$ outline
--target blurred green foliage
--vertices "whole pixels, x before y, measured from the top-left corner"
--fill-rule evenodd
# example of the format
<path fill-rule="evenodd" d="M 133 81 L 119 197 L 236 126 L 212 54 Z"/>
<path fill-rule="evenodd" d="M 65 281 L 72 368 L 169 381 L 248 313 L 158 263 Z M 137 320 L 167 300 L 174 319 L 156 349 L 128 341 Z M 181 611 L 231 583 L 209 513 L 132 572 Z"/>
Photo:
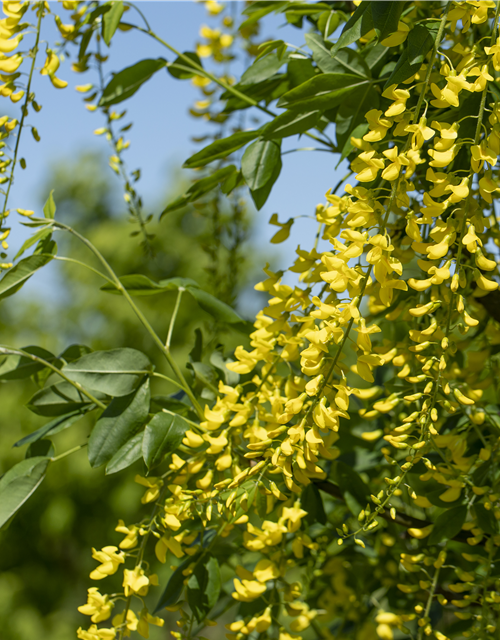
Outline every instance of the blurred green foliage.
<path fill-rule="evenodd" d="M 91 469 L 83 449 L 55 464 L 41 487 L 0 535 L 0 546 L 10 552 L 0 554 L 0 640 L 66 640 L 73 637 L 75 628 L 85 620 L 76 608 L 85 601 L 89 573 L 95 564 L 91 557 L 91 548 L 113 543 L 118 518 L 134 519 L 143 489 L 134 483 L 134 475 L 141 470 L 140 462 L 125 471 L 105 478 L 103 468 Z M 223 239 L 217 257 L 220 261 L 214 270 L 213 257 L 204 245 L 210 236 L 212 221 L 200 207 L 181 210 L 166 216 L 159 224 L 157 215 L 148 228 L 157 235 L 153 241 L 154 257 L 146 256 L 130 233 L 132 227 L 121 211 L 119 191 L 115 190 L 104 158 L 86 153 L 71 162 L 62 162 L 52 168 L 44 181 L 51 189 L 54 185 L 58 219 L 79 229 L 97 246 L 119 275 L 142 273 L 156 280 L 175 276 L 193 278 L 209 291 L 234 299 L 250 281 L 254 273 L 247 261 L 242 279 L 235 281 L 231 252 L 225 249 Z M 36 278 L 16 297 L 16 304 L 0 305 L 0 328 L 3 343 L 21 346 L 37 344 L 57 353 L 72 343 L 86 344 L 95 349 L 110 349 L 126 344 L 147 352 L 159 371 L 169 376 L 168 365 L 157 354 L 150 340 L 126 304 L 117 296 L 95 292 L 101 284 L 96 274 L 75 264 L 60 262 L 50 266 L 51 274 L 44 272 L 45 286 L 39 291 Z M 24 449 L 11 448 L 16 441 L 48 421 L 31 413 L 24 405 L 37 388 L 31 379 L 0 384 L 3 420 L 0 430 L 0 474 L 24 457 Z M 173 352 L 178 362 L 186 362 L 193 346 L 195 328 L 200 328 L 208 340 L 225 342 L 227 351 L 242 341 L 243 335 L 234 331 L 221 336 L 219 329 L 189 296 L 184 296 L 174 332 Z M 165 336 L 174 304 L 176 291 L 159 297 L 139 298 L 139 304 L 160 336 Z M 84 417 L 74 428 L 55 435 L 56 454 L 86 442 L 90 426 Z M 88 260 L 84 247 L 71 237 L 58 235 L 60 254 Z M 172 393 L 177 390 L 162 381 L 152 393 Z M 164 638 L 169 627 L 157 631 Z"/>

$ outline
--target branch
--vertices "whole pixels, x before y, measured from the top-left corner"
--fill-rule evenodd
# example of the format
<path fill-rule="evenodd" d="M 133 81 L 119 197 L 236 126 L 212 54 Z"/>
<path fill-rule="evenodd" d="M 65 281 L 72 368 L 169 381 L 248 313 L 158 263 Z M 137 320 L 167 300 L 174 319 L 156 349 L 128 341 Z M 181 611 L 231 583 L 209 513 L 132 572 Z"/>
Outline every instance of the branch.
<path fill-rule="evenodd" d="M 393 523 L 409 528 L 424 528 L 435 523 L 428 520 L 421 519 L 396 511 L 396 516 L 393 520 L 389 512 L 385 511 L 384 513 L 380 513 L 380 516 L 387 521 Z M 339 500 L 344 501 L 345 500 L 341 491 L 337 486 L 327 481 L 319 481 L 314 483 L 319 489 Z M 461 531 L 452 539 L 461 542 L 466 542 L 469 535 L 466 531 Z"/>

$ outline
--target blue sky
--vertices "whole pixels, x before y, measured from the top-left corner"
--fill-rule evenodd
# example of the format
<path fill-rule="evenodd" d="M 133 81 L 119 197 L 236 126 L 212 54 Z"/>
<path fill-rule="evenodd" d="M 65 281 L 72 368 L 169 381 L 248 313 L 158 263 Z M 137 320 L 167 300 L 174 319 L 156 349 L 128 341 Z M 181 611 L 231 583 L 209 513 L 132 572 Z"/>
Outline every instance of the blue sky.
<path fill-rule="evenodd" d="M 207 124 L 188 115 L 188 109 L 200 95 L 189 81 L 178 81 L 161 70 L 130 99 L 123 104 L 128 110 L 127 119 L 135 123 L 129 134 L 131 146 L 126 159 L 131 169 L 142 167 L 142 180 L 137 184 L 147 206 L 153 206 L 172 184 L 173 170 L 198 148 L 189 138 L 206 132 Z M 69 82 L 65 90 L 55 90 L 47 78 L 36 74 L 34 85 L 37 101 L 43 105 L 41 113 L 31 113 L 29 122 L 37 127 L 42 139 L 39 144 L 34 141 L 28 131 L 23 132 L 20 154 L 26 158 L 28 166 L 24 172 L 18 167 L 9 208 L 40 209 L 40 192 L 54 188 L 57 203 L 57 185 L 45 184 L 47 169 L 51 162 L 74 158 L 80 151 L 91 149 L 109 151 L 105 139 L 93 135 L 93 131 L 104 124 L 99 112 L 89 113 L 74 87 L 94 80 L 92 71 L 82 74 L 74 74 L 67 60 L 60 67 L 57 75 Z M 276 231 L 276 227 L 269 227 L 268 221 L 272 213 L 277 212 L 281 221 L 297 215 L 313 215 L 315 206 L 324 199 L 324 193 L 336 183 L 343 171 L 335 170 L 337 159 L 331 154 L 316 152 L 286 153 L 281 175 L 267 203 L 257 215 L 255 239 L 261 249 Z M 203 5 L 192 0 L 139 2 L 140 7 L 153 27 L 162 38 L 180 50 L 193 50 L 201 24 L 214 24 L 218 18 L 209 18 Z M 173 56 L 164 48 L 147 36 L 133 31 L 116 33 L 109 51 L 108 71 L 117 71 L 144 58 L 164 57 L 172 61 Z M 304 249 L 314 242 L 316 222 L 302 217 L 294 226 L 291 237 L 279 250 L 279 267 L 285 267 L 293 262 L 295 247 L 302 241 Z M 284 39 L 295 44 L 302 44 L 303 33 L 287 25 L 281 16 L 269 16 L 261 36 Z M 49 43 L 61 39 L 50 17 L 44 24 L 42 38 Z M 15 249 L 26 235 L 16 224 L 11 235 L 11 246 Z M 286 142 L 287 148 L 310 146 L 308 142 L 294 138 Z M 60 11 L 60 3 L 50 2 L 53 11 Z M 109 181 L 117 180 L 110 168 Z M 276 247 L 271 246 L 270 253 L 276 255 Z"/>

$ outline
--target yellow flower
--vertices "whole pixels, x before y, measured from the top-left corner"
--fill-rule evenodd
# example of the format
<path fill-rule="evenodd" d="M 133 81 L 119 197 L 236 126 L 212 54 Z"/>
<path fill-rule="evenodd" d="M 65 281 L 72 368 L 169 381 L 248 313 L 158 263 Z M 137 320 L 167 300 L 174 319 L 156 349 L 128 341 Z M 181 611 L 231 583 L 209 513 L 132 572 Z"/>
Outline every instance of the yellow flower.
<path fill-rule="evenodd" d="M 144 504 L 154 501 L 159 497 L 161 489 L 163 485 L 163 481 L 161 478 L 151 477 L 143 477 L 139 475 L 135 475 L 135 482 L 144 486 L 148 488 L 148 489 L 140 501 Z"/>
<path fill-rule="evenodd" d="M 487 55 L 492 56 L 493 67 L 496 71 L 500 71 L 500 38 L 497 38 L 496 42 L 493 46 L 489 47 L 484 47 L 484 50 Z"/>
<path fill-rule="evenodd" d="M 123 582 L 124 592 L 127 597 L 132 594 L 147 595 L 150 584 L 157 584 L 157 580 L 156 575 L 146 576 L 144 570 L 140 567 L 136 566 L 133 570 L 124 569 L 124 577 Z"/>
<path fill-rule="evenodd" d="M 406 102 L 410 96 L 410 91 L 403 89 L 397 89 L 397 85 L 393 84 L 385 90 L 382 94 L 383 97 L 390 99 L 394 101 L 384 113 L 385 116 L 392 117 L 402 114 L 406 108 Z"/>
<path fill-rule="evenodd" d="M 139 528 L 135 525 L 131 525 L 129 528 L 125 525 L 123 520 L 119 520 L 119 524 L 115 529 L 115 531 L 126 534 L 126 536 L 118 546 L 122 549 L 130 549 L 136 546 L 138 541 L 138 534 Z"/>
<path fill-rule="evenodd" d="M 382 117 L 383 112 L 381 110 L 373 109 L 368 111 L 365 116 L 371 131 L 363 136 L 363 140 L 370 142 L 374 142 L 382 140 L 385 136 L 387 132 L 392 126 L 392 122 L 390 119 Z"/>
<path fill-rule="evenodd" d="M 382 171 L 382 178 L 389 181 L 394 181 L 399 177 L 401 166 L 407 166 L 409 163 L 408 159 L 406 158 L 404 154 L 398 155 L 398 146 L 393 147 L 383 152 L 383 154 L 392 162 Z"/>
<path fill-rule="evenodd" d="M 88 588 L 88 599 L 87 604 L 78 607 L 78 611 L 85 615 L 91 616 L 91 622 L 98 623 L 107 620 L 110 616 L 114 603 L 109 600 L 109 596 L 100 594 L 97 587 Z"/>
<path fill-rule="evenodd" d="M 244 579 L 241 581 L 235 578 L 233 581 L 234 585 L 236 591 L 232 593 L 232 597 L 236 600 L 244 602 L 250 602 L 260 597 L 266 590 L 266 585 L 254 580 L 248 580 Z"/>
<path fill-rule="evenodd" d="M 351 167 L 353 171 L 357 172 L 356 179 L 360 182 L 370 182 L 376 179 L 379 171 L 384 168 L 385 164 L 383 159 L 374 158 L 375 151 L 361 153 L 351 164 Z"/>
<path fill-rule="evenodd" d="M 137 631 L 141 636 L 145 638 L 149 638 L 149 625 L 152 624 L 159 627 L 164 627 L 165 620 L 161 618 L 151 615 L 146 609 L 142 609 L 139 620 L 137 626 Z"/>
<path fill-rule="evenodd" d="M 102 563 L 101 565 L 92 571 L 89 577 L 94 580 L 99 580 L 113 574 L 117 571 L 119 565 L 125 561 L 125 556 L 124 552 L 116 552 L 119 550 L 114 546 L 107 546 L 99 551 L 93 548 L 92 551 L 92 557 Z"/>
<path fill-rule="evenodd" d="M 435 130 L 427 126 L 427 120 L 425 117 L 421 117 L 418 124 L 413 124 L 407 125 L 404 129 L 405 132 L 413 133 L 412 140 L 412 149 L 419 149 L 423 146 L 424 142 L 430 140 L 435 134 Z"/>
<path fill-rule="evenodd" d="M 410 30 L 409 26 L 405 23 L 399 20 L 397 31 L 393 33 L 379 43 L 385 47 L 393 47 L 403 43 L 406 39 Z"/>
<path fill-rule="evenodd" d="M 92 625 L 87 631 L 82 629 L 81 626 L 77 631 L 77 637 L 81 640 L 111 640 L 115 638 L 116 634 L 116 629 L 97 628 L 97 625 Z"/>

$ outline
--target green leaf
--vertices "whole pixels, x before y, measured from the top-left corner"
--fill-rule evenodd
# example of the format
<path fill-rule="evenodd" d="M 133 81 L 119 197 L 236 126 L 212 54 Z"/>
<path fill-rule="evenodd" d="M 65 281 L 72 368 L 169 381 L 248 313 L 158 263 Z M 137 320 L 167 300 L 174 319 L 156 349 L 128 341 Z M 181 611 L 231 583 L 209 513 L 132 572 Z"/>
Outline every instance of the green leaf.
<path fill-rule="evenodd" d="M 263 132 L 264 139 L 282 138 L 303 133 L 316 126 L 320 116 L 320 111 L 314 111 L 303 113 L 297 113 L 292 109 L 281 114 L 264 127 Z"/>
<path fill-rule="evenodd" d="M 64 362 L 69 362 L 74 361 L 82 357 L 82 356 L 92 352 L 90 348 L 85 345 L 76 344 L 72 344 L 63 351 L 57 358 Z"/>
<path fill-rule="evenodd" d="M 156 59 L 146 59 L 126 68 L 114 75 L 110 82 L 106 86 L 99 102 L 99 106 L 104 107 L 110 106 L 122 102 L 135 94 L 138 89 L 158 71 L 166 66 L 167 62 L 162 58 Z"/>
<path fill-rule="evenodd" d="M 200 69 L 199 68 L 203 66 L 199 56 L 193 52 L 183 52 L 183 55 L 195 64 L 194 65 L 179 56 L 171 63 L 167 63 L 167 72 L 173 77 L 180 80 L 189 79 L 200 73 Z"/>
<path fill-rule="evenodd" d="M 0 479 L 0 529 L 10 519 L 39 486 L 43 479 L 49 462 L 48 458 L 42 457 L 31 457 L 17 464 L 5 473 Z"/>
<path fill-rule="evenodd" d="M 29 445 L 26 451 L 25 457 L 26 459 L 36 457 L 45 457 L 49 458 L 55 456 L 55 449 L 54 445 L 51 440 L 45 439 L 41 439 Z"/>
<path fill-rule="evenodd" d="M 88 407 L 92 404 L 89 399 L 77 390 L 74 386 L 67 382 L 62 382 L 42 389 L 35 393 L 29 401 L 27 406 L 33 413 L 44 416 L 51 417 L 64 415 L 74 411 L 79 411 Z"/>
<path fill-rule="evenodd" d="M 190 607 L 198 622 L 202 621 L 217 602 L 221 588 L 221 578 L 219 565 L 217 559 L 211 555 L 207 555 L 203 560 L 197 564 L 187 583 L 187 599 Z"/>
<path fill-rule="evenodd" d="M 185 194 L 167 206 L 160 215 L 160 219 L 166 214 L 172 211 L 179 209 L 196 200 L 212 190 L 227 179 L 232 174 L 237 171 L 235 165 L 230 165 L 217 170 L 212 174 L 194 183 Z"/>
<path fill-rule="evenodd" d="M 163 411 L 154 415 L 150 422 L 146 426 L 142 446 L 143 457 L 148 469 L 150 469 L 160 463 L 165 455 L 176 450 L 181 443 L 185 433 L 190 428 L 190 424 L 180 416 L 172 413 L 167 413 Z"/>
<path fill-rule="evenodd" d="M 440 541 L 453 539 L 461 530 L 467 516 L 467 506 L 463 505 L 460 505 L 447 510 L 437 518 L 429 538 L 429 544 L 438 544 Z"/>
<path fill-rule="evenodd" d="M 150 391 L 149 378 L 135 392 L 122 397 L 114 398 L 97 421 L 90 435 L 88 446 L 88 453 L 89 461 L 92 467 L 97 467 L 109 461 L 143 425 L 148 416 L 150 403 Z"/>
<path fill-rule="evenodd" d="M 142 458 L 142 443 L 144 431 L 141 431 L 135 435 L 116 452 L 106 466 L 105 473 L 108 475 L 118 472 L 128 467 L 138 460 Z"/>
<path fill-rule="evenodd" d="M 346 24 L 338 40 L 333 47 L 331 52 L 333 57 L 340 49 L 347 47 L 355 42 L 361 37 L 370 31 L 373 27 L 373 22 L 371 9 L 372 2 L 363 1 L 359 6 Z"/>
<path fill-rule="evenodd" d="M 13 267 L 7 271 L 0 281 L 0 300 L 10 296 L 17 292 L 34 273 L 52 260 L 53 256 L 45 254 L 36 254 L 23 259 Z"/>
<path fill-rule="evenodd" d="M 499 527 L 498 522 L 495 517 L 491 510 L 487 510 L 483 504 L 478 503 L 474 505 L 474 509 L 478 525 L 486 534 L 493 535 L 497 535 L 499 531 Z"/>
<path fill-rule="evenodd" d="M 427 54 L 433 47 L 437 36 L 437 32 L 439 25 L 439 20 L 435 23 L 431 23 L 427 22 L 422 24 L 416 25 L 411 31 L 408 37 L 408 63 L 411 65 L 422 64 Z"/>
<path fill-rule="evenodd" d="M 284 94 L 280 100 L 277 106 L 290 108 L 298 110 L 301 109 L 311 111 L 317 109 L 326 110 L 338 106 L 353 89 L 366 85 L 369 81 L 357 75 L 346 73 L 326 73 L 312 78 L 303 84 Z"/>
<path fill-rule="evenodd" d="M 54 219 L 56 210 L 56 206 L 53 198 L 53 194 L 54 190 L 51 190 L 48 198 L 43 208 L 43 211 L 45 218 L 50 219 Z"/>
<path fill-rule="evenodd" d="M 250 192 L 252 198 L 257 209 L 260 210 L 267 200 L 271 192 L 274 185 L 280 174 L 282 166 L 281 156 L 279 159 L 279 163 L 276 164 L 269 180 L 264 186 L 259 189 Z"/>
<path fill-rule="evenodd" d="M 407 80 L 417 73 L 421 66 L 428 52 L 433 48 L 436 35 L 436 33 L 432 27 L 424 27 L 421 25 L 417 25 L 409 33 L 405 48 L 392 73 L 386 83 L 384 89 L 394 84 L 400 84 Z"/>
<path fill-rule="evenodd" d="M 240 80 L 241 85 L 255 84 L 267 80 L 277 73 L 283 64 L 287 63 L 288 56 L 284 55 L 280 57 L 275 51 L 264 57 L 258 58 L 243 74 Z"/>
<path fill-rule="evenodd" d="M 103 39 L 107 46 L 110 46 L 111 40 L 119 24 L 124 11 L 123 2 L 120 0 L 112 0 L 110 10 L 103 15 L 102 22 L 102 33 Z"/>
<path fill-rule="evenodd" d="M 75 411 L 56 418 L 30 434 L 24 437 L 13 445 L 14 447 L 18 447 L 33 443 L 47 436 L 55 434 L 71 426 L 85 415 L 85 411 Z"/>
<path fill-rule="evenodd" d="M 310 33 L 305 35 L 306 42 L 313 53 L 313 58 L 316 63 L 323 73 L 349 73 L 366 78 L 370 76 L 369 69 L 366 63 L 357 51 L 351 49 L 347 49 L 337 52 L 333 57 L 331 53 L 331 47 L 326 44 L 320 34 L 314 33 Z"/>
<path fill-rule="evenodd" d="M 379 107 L 379 94 L 372 85 L 366 85 L 361 88 L 356 90 L 347 96 L 345 100 L 339 108 L 335 121 L 336 125 L 335 131 L 337 144 L 343 151 L 339 163 L 353 148 L 350 139 L 355 130 L 358 126 L 366 124 L 365 113 L 371 109 L 375 109 Z"/>
<path fill-rule="evenodd" d="M 405 4 L 402 0 L 397 2 L 391 1 L 379 1 L 370 3 L 372 12 L 373 26 L 380 41 L 384 40 L 390 35 L 398 30 L 399 19 L 403 10 Z"/>
<path fill-rule="evenodd" d="M 182 288 L 186 289 L 189 287 L 199 287 L 198 283 L 194 280 L 190 278 L 175 277 L 161 280 L 159 284 L 166 290 L 177 290 L 182 287 Z"/>
<path fill-rule="evenodd" d="M 228 305 L 207 292 L 198 287 L 190 286 L 185 289 L 196 301 L 202 309 L 211 315 L 218 321 L 231 324 L 243 322 L 243 319 Z"/>
<path fill-rule="evenodd" d="M 52 227 L 44 227 L 28 238 L 23 244 L 15 256 L 13 260 L 17 260 L 26 250 L 39 241 L 44 239 L 52 234 Z"/>
<path fill-rule="evenodd" d="M 165 590 L 160 598 L 156 607 L 153 613 L 155 614 L 166 607 L 171 606 L 177 602 L 183 590 L 185 577 L 183 572 L 187 567 L 198 559 L 200 552 L 185 559 L 174 571 L 170 578 Z"/>
<path fill-rule="evenodd" d="M 215 160 L 226 157 L 260 135 L 260 130 L 253 131 L 243 131 L 235 133 L 228 137 L 215 141 L 197 153 L 192 156 L 184 162 L 184 167 L 189 168 L 196 168 L 201 167 Z"/>
<path fill-rule="evenodd" d="M 319 490 L 312 482 L 306 486 L 302 492 L 300 500 L 301 500 L 301 507 L 307 511 L 306 521 L 311 525 L 318 521 L 321 524 L 325 524 L 327 520 L 321 495 Z"/>
<path fill-rule="evenodd" d="M 28 377 L 43 369 L 46 365 L 34 361 L 26 356 L 16 355 L 8 355 L 0 366 L 0 380 L 10 380 L 23 379 Z M 21 350 L 39 357 L 47 361 L 52 362 L 56 359 L 55 355 L 48 351 L 38 346 L 27 346 Z"/>
<path fill-rule="evenodd" d="M 274 141 L 261 140 L 257 140 L 247 148 L 242 158 L 241 167 L 244 179 L 251 191 L 257 190 L 264 186 L 270 179 L 274 169 L 281 161 L 281 152 L 279 144 Z"/>
<path fill-rule="evenodd" d="M 349 492 L 362 507 L 369 498 L 370 493 L 369 489 L 360 476 L 352 467 L 337 459 L 332 465 L 331 477 L 343 493 Z"/>
<path fill-rule="evenodd" d="M 79 359 L 64 366 L 62 370 L 68 378 L 91 390 L 96 390 L 111 396 L 126 396 L 136 389 L 144 376 L 150 368 L 151 364 L 147 356 L 138 350 L 130 348 L 124 348 L 105 351 L 95 351 L 86 355 Z"/>

